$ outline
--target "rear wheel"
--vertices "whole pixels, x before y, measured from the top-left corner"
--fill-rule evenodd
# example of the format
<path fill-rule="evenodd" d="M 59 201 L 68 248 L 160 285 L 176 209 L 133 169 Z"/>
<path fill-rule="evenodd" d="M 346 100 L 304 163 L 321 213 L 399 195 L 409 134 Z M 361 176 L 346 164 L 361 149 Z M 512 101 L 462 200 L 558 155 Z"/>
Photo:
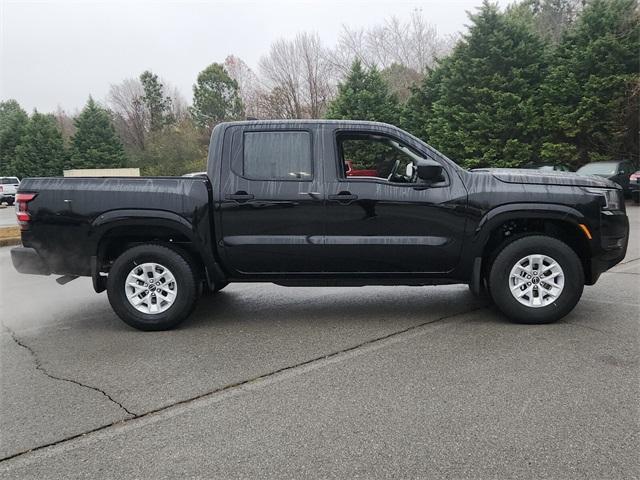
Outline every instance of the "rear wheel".
<path fill-rule="evenodd" d="M 141 330 L 164 330 L 174 328 L 186 318 L 194 308 L 198 293 L 198 279 L 190 262 L 180 252 L 164 246 L 155 244 L 136 246 L 126 251 L 117 258 L 110 271 L 107 282 L 108 298 L 116 314 L 128 325 Z"/>
<path fill-rule="evenodd" d="M 538 324 L 551 323 L 563 317 L 571 311 L 580 299 L 584 286 L 584 274 L 581 262 L 575 252 L 564 243 L 554 238 L 540 235 L 521 238 L 505 246 L 497 255 L 491 267 L 489 278 L 491 296 L 498 308 L 512 320 L 519 323 Z"/>
<path fill-rule="evenodd" d="M 14 200 L 12 199 L 8 200 L 6 201 L 8 202 L 6 202 L 9 207 L 13 206 L 14 204 Z"/>

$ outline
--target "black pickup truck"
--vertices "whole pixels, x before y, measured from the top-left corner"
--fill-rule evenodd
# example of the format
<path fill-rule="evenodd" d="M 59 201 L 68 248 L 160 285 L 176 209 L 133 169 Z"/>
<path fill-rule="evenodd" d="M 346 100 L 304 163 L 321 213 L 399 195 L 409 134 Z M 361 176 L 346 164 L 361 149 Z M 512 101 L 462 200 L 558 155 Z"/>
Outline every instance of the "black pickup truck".
<path fill-rule="evenodd" d="M 548 323 L 565 316 L 577 303 L 585 286 L 594 284 L 601 273 L 621 261 L 626 253 L 629 228 L 621 188 L 605 179 L 558 172 L 487 169 L 466 171 L 419 139 L 391 125 L 360 121 L 252 121 L 219 124 L 212 132 L 206 177 L 76 178 L 33 178 L 22 181 L 16 200 L 23 246 L 11 250 L 13 263 L 20 273 L 61 275 L 60 284 L 79 276 L 91 276 L 96 293 L 106 290 L 113 309 L 127 324 L 146 331 L 173 328 L 189 315 L 202 291 L 216 292 L 231 282 L 270 282 L 287 286 L 330 286 L 467 284 L 476 295 L 486 295 L 512 320 L 524 323 Z"/>

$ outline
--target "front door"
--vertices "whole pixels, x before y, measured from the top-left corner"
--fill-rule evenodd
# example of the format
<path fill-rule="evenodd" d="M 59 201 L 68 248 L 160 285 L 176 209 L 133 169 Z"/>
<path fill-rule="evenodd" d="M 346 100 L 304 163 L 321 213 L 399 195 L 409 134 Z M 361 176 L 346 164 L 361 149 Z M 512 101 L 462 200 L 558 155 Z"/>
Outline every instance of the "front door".
<path fill-rule="evenodd" d="M 226 257 L 226 264 L 232 266 L 238 274 L 273 273 L 295 272 L 299 273 L 314 272 L 321 268 L 321 256 L 324 214 L 322 174 L 314 149 L 313 132 L 305 129 L 267 128 L 237 126 L 230 129 L 225 136 L 225 153 L 223 157 L 223 166 L 221 218 L 223 253 Z"/>
<path fill-rule="evenodd" d="M 424 184 L 417 176 L 415 165 L 419 159 L 430 158 L 446 165 L 444 161 L 419 149 L 415 142 L 403 141 L 398 133 L 385 133 L 378 130 L 334 131 L 337 162 L 325 170 L 327 195 L 326 234 L 327 256 L 324 269 L 336 272 L 411 274 L 422 272 L 444 273 L 453 269 L 459 260 L 464 230 L 465 220 L 458 207 L 466 201 L 466 192 L 453 168 L 446 169 L 442 181 L 431 185 Z"/>

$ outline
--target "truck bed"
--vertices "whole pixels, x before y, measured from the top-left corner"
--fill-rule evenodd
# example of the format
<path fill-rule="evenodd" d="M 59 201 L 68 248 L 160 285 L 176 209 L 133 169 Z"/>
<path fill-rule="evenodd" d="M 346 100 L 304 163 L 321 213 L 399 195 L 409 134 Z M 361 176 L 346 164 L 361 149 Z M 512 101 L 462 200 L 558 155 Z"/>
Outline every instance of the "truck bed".
<path fill-rule="evenodd" d="M 72 178 L 30 178 L 23 181 L 20 192 L 37 194 L 28 205 L 30 220 L 23 234 L 23 246 L 35 248 L 46 262 L 49 273 L 80 275 L 91 275 L 90 260 L 97 250 L 97 243 L 107 230 L 118 229 L 118 235 L 127 235 L 128 230 L 135 223 L 136 228 L 145 228 L 138 219 L 144 215 L 165 220 L 167 224 L 175 225 L 181 235 L 191 236 L 208 246 L 210 239 L 211 229 L 209 204 L 211 187 L 207 178 L 167 177 L 76 177 Z"/>

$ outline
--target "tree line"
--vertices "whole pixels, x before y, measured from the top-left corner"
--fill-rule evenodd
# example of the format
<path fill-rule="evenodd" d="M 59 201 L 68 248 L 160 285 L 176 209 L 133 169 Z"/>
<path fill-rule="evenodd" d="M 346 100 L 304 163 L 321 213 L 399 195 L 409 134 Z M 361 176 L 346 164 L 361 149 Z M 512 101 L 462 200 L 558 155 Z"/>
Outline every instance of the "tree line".
<path fill-rule="evenodd" d="M 576 168 L 589 161 L 626 159 L 639 164 L 640 70 L 640 18 L 637 0 L 524 0 L 503 10 L 486 1 L 470 18 L 469 30 L 462 36 L 442 38 L 417 10 L 405 22 L 393 17 L 373 28 L 356 30 L 345 27 L 335 48 L 326 48 L 317 34 L 301 33 L 294 38 L 277 40 L 260 61 L 256 73 L 236 55 L 208 66 L 196 77 L 191 105 L 150 70 L 113 86 L 102 105 L 90 97 L 84 109 L 73 118 L 61 110 L 52 114 L 33 113 L 29 116 L 14 99 L 0 102 L 0 175 L 30 176 L 60 175 L 66 168 L 140 167 L 144 175 L 176 175 L 204 169 L 208 139 L 212 128 L 220 122 L 246 118 L 331 118 L 381 121 L 399 125 L 429 143 L 465 167 L 516 167 L 535 162 L 561 162 Z"/>

